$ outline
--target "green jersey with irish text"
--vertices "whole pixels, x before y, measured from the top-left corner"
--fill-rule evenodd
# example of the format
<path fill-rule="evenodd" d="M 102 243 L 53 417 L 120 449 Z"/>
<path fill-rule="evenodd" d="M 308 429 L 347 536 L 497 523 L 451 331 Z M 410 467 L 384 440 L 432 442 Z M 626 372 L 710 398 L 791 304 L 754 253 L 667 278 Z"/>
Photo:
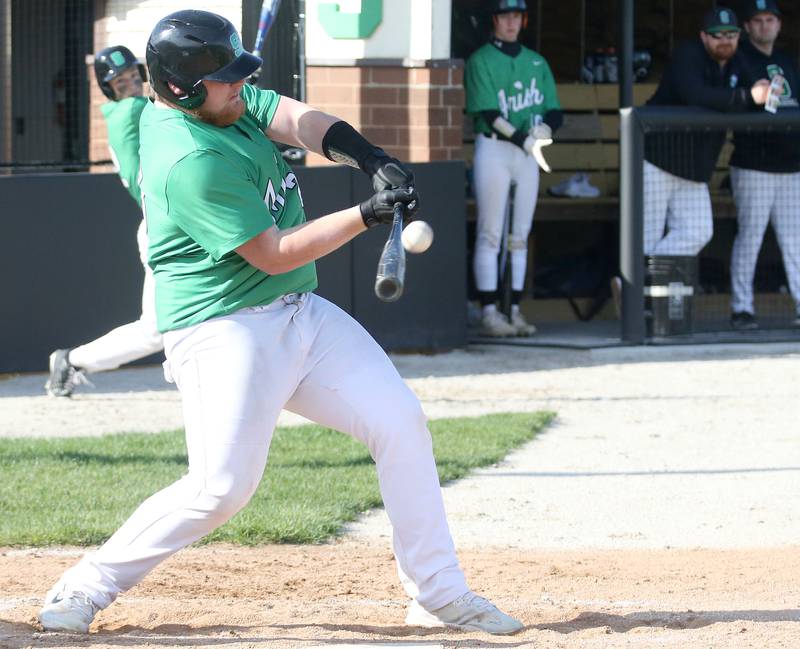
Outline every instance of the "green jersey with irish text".
<path fill-rule="evenodd" d="M 297 178 L 264 132 L 272 120 L 280 100 L 279 94 L 244 84 L 241 95 L 248 109 L 235 124 L 221 128 L 204 122 L 177 110 L 150 103 L 143 112 L 141 124 L 141 152 L 143 209 L 147 223 L 149 243 L 149 263 L 155 275 L 158 329 L 162 332 L 188 326 L 250 306 L 268 304 L 285 293 L 310 291 L 318 286 L 314 262 L 278 275 L 269 275 L 247 263 L 234 249 L 274 225 L 285 230 L 306 221 Z"/>
<path fill-rule="evenodd" d="M 137 203 L 141 205 L 141 199 L 138 178 L 140 160 L 139 155 L 140 138 L 139 133 L 140 116 L 148 101 L 145 97 L 131 97 L 118 101 L 112 101 L 100 106 L 107 125 L 109 148 L 115 168 L 124 186 Z"/>
<path fill-rule="evenodd" d="M 549 66 L 543 56 L 523 46 L 517 56 L 512 57 L 501 51 L 491 43 L 487 43 L 476 51 L 466 63 L 465 81 L 467 112 L 473 116 L 475 133 L 491 134 L 492 128 L 479 113 L 483 111 L 497 111 L 517 129 L 527 130 L 541 120 L 545 113 L 551 110 L 560 110 L 554 78 Z"/>

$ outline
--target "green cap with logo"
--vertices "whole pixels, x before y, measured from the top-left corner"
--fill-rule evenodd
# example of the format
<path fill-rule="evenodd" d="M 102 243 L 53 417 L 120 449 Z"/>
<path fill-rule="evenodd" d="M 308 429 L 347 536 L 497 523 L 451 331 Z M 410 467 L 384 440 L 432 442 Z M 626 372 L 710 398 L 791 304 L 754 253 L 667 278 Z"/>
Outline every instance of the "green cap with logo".
<path fill-rule="evenodd" d="M 718 7 L 705 14 L 702 30 L 707 33 L 732 32 L 741 32 L 735 12 L 730 9 L 723 7 Z"/>

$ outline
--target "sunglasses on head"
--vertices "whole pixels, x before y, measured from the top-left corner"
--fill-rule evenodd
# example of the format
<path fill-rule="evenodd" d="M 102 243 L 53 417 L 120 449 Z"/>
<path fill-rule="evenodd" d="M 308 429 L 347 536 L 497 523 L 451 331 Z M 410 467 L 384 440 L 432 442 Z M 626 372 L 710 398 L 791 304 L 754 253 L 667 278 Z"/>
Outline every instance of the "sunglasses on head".
<path fill-rule="evenodd" d="M 716 40 L 720 40 L 724 39 L 727 40 L 733 40 L 739 37 L 739 31 L 720 31 L 722 32 L 707 33 L 710 37 Z"/>

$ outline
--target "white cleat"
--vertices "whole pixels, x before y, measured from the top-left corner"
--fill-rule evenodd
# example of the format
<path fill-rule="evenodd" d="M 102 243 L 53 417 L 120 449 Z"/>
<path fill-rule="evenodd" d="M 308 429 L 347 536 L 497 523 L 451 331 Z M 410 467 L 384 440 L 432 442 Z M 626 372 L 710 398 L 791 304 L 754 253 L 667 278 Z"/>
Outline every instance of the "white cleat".
<path fill-rule="evenodd" d="M 504 613 L 488 600 L 470 591 L 449 604 L 433 611 L 427 611 L 413 599 L 405 621 L 406 625 L 429 627 L 447 627 L 465 630 L 475 630 L 498 635 L 513 634 L 523 629 L 523 623 Z"/>
<path fill-rule="evenodd" d="M 527 322 L 521 312 L 517 311 L 512 311 L 510 323 L 516 330 L 518 336 L 528 337 L 534 335 L 537 330 L 535 326 Z"/>
<path fill-rule="evenodd" d="M 512 337 L 517 335 L 517 328 L 510 323 L 503 314 L 495 310 L 483 314 L 481 318 L 480 334 L 484 336 L 493 337 Z"/>
<path fill-rule="evenodd" d="M 57 631 L 77 633 L 88 633 L 89 627 L 100 608 L 83 592 L 61 590 L 51 600 L 46 602 L 39 614 L 39 620 L 45 631 Z"/>

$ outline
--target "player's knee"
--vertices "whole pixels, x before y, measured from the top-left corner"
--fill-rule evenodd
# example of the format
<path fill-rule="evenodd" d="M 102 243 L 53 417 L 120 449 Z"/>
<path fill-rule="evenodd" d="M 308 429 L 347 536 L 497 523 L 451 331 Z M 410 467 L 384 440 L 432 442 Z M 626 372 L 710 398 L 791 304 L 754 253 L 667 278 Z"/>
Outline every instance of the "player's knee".
<path fill-rule="evenodd" d="M 151 321 L 139 320 L 138 323 L 144 345 L 150 349 L 152 353 L 160 351 L 163 347 L 162 335 L 158 330 L 155 322 Z"/>
<path fill-rule="evenodd" d="M 369 424 L 370 451 L 377 462 L 383 457 L 400 458 L 421 449 L 431 450 L 431 440 L 427 425 L 427 418 L 417 397 L 409 388 L 393 392 L 391 401 Z"/>
<path fill-rule="evenodd" d="M 208 480 L 203 490 L 202 500 L 203 504 L 200 508 L 206 511 L 208 518 L 216 527 L 224 523 L 246 506 L 254 493 L 258 483 L 247 479 L 230 474 L 226 476 L 219 476 Z"/>
<path fill-rule="evenodd" d="M 520 237 L 515 237 L 513 236 L 509 238 L 509 251 L 527 251 L 527 240 Z"/>
<path fill-rule="evenodd" d="M 475 243 L 476 250 L 482 250 L 491 251 L 494 255 L 499 251 L 500 245 L 500 238 L 491 232 L 484 232 L 479 233 L 476 239 L 476 245 Z"/>
<path fill-rule="evenodd" d="M 697 240 L 697 253 L 710 242 L 713 236 L 713 222 L 709 220 L 709 222 L 702 225 L 698 231 Z"/>

